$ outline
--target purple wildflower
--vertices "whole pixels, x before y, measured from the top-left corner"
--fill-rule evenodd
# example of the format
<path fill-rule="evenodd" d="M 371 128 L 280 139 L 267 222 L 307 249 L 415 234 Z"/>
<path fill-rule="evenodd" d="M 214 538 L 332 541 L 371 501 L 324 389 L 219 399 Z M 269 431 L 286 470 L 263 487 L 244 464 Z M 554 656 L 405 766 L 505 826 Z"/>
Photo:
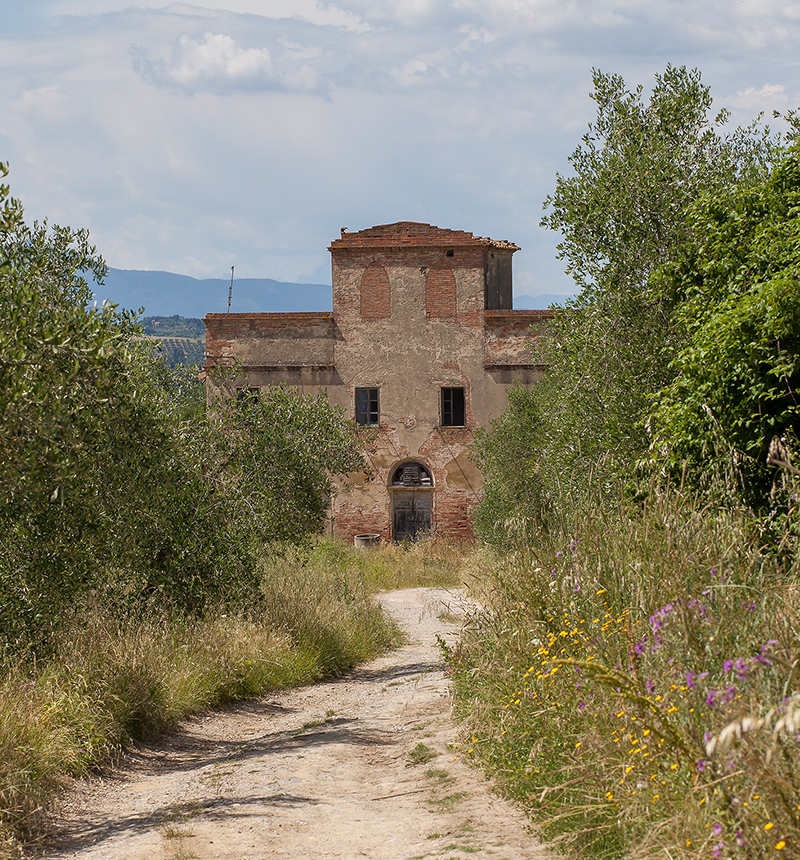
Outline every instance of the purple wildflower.
<path fill-rule="evenodd" d="M 686 674 L 686 684 L 689 689 L 694 689 L 694 681 L 700 681 L 708 676 L 708 672 L 695 673 L 689 670 Z"/>

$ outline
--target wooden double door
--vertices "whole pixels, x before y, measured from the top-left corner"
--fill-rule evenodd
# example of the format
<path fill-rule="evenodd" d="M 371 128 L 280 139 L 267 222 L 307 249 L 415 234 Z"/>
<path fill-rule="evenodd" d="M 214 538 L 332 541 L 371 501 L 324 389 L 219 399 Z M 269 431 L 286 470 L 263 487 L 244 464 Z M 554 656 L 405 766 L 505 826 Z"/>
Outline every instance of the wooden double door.
<path fill-rule="evenodd" d="M 413 540 L 432 529 L 432 488 L 398 488 L 392 490 L 393 514 L 393 537 L 394 541 Z"/>

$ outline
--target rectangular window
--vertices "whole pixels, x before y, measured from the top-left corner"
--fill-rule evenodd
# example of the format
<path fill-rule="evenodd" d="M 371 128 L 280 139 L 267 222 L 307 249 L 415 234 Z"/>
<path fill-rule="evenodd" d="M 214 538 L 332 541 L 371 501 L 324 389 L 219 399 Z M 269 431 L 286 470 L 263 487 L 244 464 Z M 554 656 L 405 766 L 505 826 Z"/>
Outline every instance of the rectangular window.
<path fill-rule="evenodd" d="M 357 424 L 364 426 L 377 426 L 379 423 L 379 390 L 376 386 L 375 388 L 355 388 L 355 419 Z"/>
<path fill-rule="evenodd" d="M 453 388 L 441 388 L 441 414 L 443 426 L 465 426 L 465 390 L 462 386 Z"/>

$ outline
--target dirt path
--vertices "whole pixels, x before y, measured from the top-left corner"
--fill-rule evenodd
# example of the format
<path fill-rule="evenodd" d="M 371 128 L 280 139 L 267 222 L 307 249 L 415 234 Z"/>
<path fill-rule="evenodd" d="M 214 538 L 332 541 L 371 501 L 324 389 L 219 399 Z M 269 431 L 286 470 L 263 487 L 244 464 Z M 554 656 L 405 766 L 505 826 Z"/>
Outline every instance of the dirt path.
<path fill-rule="evenodd" d="M 178 733 L 157 744 L 142 746 L 129 753 L 116 773 L 82 787 L 62 810 L 57 837 L 45 851 L 45 857 L 93 860 L 151 860 L 299 858 L 370 858 L 388 860 L 451 858 L 469 854 L 501 860 L 542 860 L 546 855 L 526 829 L 525 816 L 491 794 L 480 774 L 460 761 L 450 747 L 457 733 L 451 720 L 448 688 L 435 638 L 437 633 L 452 643 L 459 627 L 451 619 L 462 611 L 459 593 L 438 589 L 412 589 L 385 594 L 380 599 L 406 630 L 411 643 L 339 680 L 272 696 L 187 722 Z"/>

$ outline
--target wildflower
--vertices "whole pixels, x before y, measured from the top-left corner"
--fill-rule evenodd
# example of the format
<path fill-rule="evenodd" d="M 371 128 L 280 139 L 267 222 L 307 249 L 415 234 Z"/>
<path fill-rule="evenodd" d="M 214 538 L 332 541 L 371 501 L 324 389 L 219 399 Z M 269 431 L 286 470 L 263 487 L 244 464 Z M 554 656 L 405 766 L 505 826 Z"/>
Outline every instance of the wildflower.
<path fill-rule="evenodd" d="M 686 674 L 686 684 L 689 689 L 694 689 L 694 685 L 695 681 L 699 681 L 708 676 L 708 672 L 695 673 L 689 670 Z"/>
<path fill-rule="evenodd" d="M 786 843 L 784 840 L 780 840 L 777 844 L 776 842 L 775 849 L 777 850 L 781 850 L 785 847 Z"/>
<path fill-rule="evenodd" d="M 713 847 L 712 852 L 712 857 L 718 858 L 722 856 L 722 850 L 724 847 L 724 842 L 720 841 Z"/>
<path fill-rule="evenodd" d="M 772 822 L 768 822 L 768 823 L 764 825 L 764 829 L 768 831 L 772 829 L 774 827 L 774 823 Z"/>

